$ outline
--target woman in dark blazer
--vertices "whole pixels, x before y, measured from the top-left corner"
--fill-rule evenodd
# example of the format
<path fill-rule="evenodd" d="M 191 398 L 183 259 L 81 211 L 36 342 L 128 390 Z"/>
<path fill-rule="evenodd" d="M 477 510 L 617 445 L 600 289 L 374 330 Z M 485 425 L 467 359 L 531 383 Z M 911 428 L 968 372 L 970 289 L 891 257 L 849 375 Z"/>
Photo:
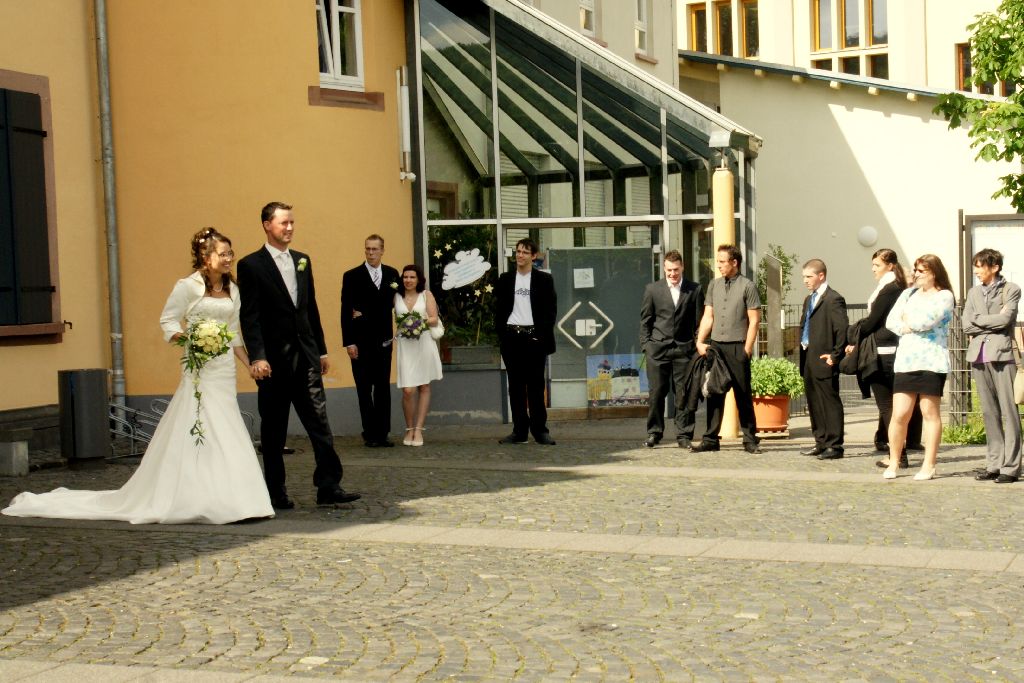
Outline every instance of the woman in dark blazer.
<path fill-rule="evenodd" d="M 888 314 L 907 285 L 906 273 L 898 260 L 897 254 L 891 249 L 884 248 L 876 251 L 872 256 L 871 267 L 877 286 L 868 299 L 868 314 L 852 326 L 848 338 L 853 339 L 873 336 L 877 348 L 878 364 L 875 372 L 861 377 L 862 382 L 868 384 L 879 411 L 878 424 L 874 438 L 875 449 L 881 452 L 888 452 L 888 430 L 891 417 L 894 373 L 893 366 L 899 337 L 886 328 L 885 323 Z M 921 413 L 916 407 L 908 429 L 907 443 L 917 446 L 921 439 Z M 899 467 L 905 468 L 909 466 L 905 447 L 900 458 Z M 888 467 L 888 459 L 883 459 L 875 463 L 880 467 Z M 847 346 L 847 353 L 853 352 L 854 346 Z"/>

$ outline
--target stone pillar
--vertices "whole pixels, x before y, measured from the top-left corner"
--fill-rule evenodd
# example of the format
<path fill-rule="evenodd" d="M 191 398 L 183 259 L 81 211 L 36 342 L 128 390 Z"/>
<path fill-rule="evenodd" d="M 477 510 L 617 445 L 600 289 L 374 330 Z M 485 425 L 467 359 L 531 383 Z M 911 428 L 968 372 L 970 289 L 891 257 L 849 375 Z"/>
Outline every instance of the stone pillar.
<path fill-rule="evenodd" d="M 712 180 L 712 199 L 714 235 L 715 247 L 726 244 L 735 245 L 734 190 L 734 177 L 723 150 L 723 165 L 715 170 Z M 725 399 L 720 437 L 735 439 L 739 434 L 738 413 L 733 392 L 730 390 Z M 720 273 L 716 272 L 716 277 L 721 277 Z"/>
<path fill-rule="evenodd" d="M 26 476 L 29 472 L 28 443 L 32 435 L 32 428 L 17 428 L 0 430 L 0 476 Z"/>

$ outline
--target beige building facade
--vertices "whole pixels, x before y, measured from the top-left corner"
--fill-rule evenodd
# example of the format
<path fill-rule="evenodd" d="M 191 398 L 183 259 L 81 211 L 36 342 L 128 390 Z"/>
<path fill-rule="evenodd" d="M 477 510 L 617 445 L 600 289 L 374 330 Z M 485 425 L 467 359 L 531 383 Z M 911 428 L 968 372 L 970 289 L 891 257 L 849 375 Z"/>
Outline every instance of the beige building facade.
<path fill-rule="evenodd" d="M 1020 164 L 977 162 L 965 129 L 950 131 L 945 120 L 932 112 L 941 93 L 966 88 L 970 70 L 968 26 L 979 12 L 996 9 L 997 0 L 888 2 L 875 0 L 777 2 L 736 0 L 729 2 L 686 2 L 679 8 L 680 89 L 762 136 L 766 141 L 759 157 L 756 238 L 758 252 L 774 243 L 803 260 L 820 256 L 830 265 L 829 280 L 853 302 L 866 299 L 871 287 L 869 260 L 875 248 L 891 247 L 907 262 L 928 251 L 941 256 L 958 290 L 971 284 L 964 253 L 978 246 L 962 235 L 959 215 L 1011 215 L 1010 202 L 990 198 L 1003 174 L 1020 172 Z M 1003 85 L 973 88 L 979 96 L 1000 96 Z M 805 294 L 796 286 L 788 299 L 797 303 Z"/>
<path fill-rule="evenodd" d="M 109 366 L 109 348 L 102 187 L 93 23 L 88 3 L 67 3 L 57 0 L 0 3 L 0 157 L 0 264 L 0 387 L 0 411 L 24 411 L 30 416 L 33 408 L 56 402 L 58 370 Z"/>

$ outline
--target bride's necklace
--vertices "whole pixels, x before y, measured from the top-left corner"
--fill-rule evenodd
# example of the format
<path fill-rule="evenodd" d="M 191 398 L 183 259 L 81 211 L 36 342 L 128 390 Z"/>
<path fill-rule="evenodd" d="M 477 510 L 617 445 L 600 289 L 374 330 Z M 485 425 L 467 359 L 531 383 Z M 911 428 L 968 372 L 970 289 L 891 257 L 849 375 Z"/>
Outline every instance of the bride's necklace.
<path fill-rule="evenodd" d="M 418 297 L 418 293 L 411 295 L 407 294 L 403 295 L 404 302 L 409 309 L 415 304 Z"/>

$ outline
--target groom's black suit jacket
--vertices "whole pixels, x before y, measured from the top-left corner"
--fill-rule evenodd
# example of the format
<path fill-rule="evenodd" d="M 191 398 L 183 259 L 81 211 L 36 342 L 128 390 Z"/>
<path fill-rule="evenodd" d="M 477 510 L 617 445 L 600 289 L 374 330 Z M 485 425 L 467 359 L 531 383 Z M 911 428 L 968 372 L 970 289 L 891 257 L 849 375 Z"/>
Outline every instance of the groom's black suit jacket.
<path fill-rule="evenodd" d="M 320 357 L 328 353 L 316 300 L 311 261 L 307 255 L 293 250 L 288 250 L 295 265 L 297 288 L 297 303 L 293 304 L 282 276 L 272 256 L 265 247 L 245 257 L 238 264 L 238 279 L 241 296 L 240 323 L 243 339 L 251 362 L 266 360 L 273 370 L 291 365 L 285 361 L 300 353 L 305 355 L 311 368 L 320 369 Z M 305 267 L 300 270 L 300 262 L 305 258 Z"/>

